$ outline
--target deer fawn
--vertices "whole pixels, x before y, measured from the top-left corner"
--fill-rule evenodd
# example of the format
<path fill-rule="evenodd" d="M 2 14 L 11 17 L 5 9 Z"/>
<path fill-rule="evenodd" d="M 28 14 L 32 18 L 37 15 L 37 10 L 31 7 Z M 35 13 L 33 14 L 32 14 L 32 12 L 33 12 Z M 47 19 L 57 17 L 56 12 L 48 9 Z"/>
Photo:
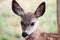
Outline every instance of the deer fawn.
<path fill-rule="evenodd" d="M 38 26 L 38 21 L 37 21 L 39 17 L 40 17 L 44 14 L 46 5 L 45 2 L 42 2 L 39 6 L 35 12 L 36 13 L 27 12 L 26 14 L 24 11 L 18 3 L 14 0 L 12 2 L 12 9 L 14 13 L 20 16 L 21 16 L 22 20 L 21 19 L 22 32 L 22 36 L 27 40 L 58 40 L 58 34 L 52 33 L 43 33 L 39 31 Z"/>

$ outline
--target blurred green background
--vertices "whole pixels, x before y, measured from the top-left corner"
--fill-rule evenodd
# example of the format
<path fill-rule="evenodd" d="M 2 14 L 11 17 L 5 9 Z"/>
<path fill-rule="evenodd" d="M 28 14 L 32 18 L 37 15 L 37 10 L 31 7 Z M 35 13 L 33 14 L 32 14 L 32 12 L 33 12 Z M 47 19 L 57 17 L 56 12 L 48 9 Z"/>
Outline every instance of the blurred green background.
<path fill-rule="evenodd" d="M 11 6 L 12 2 L 12 0 L 0 0 L 0 40 L 24 40 L 21 36 L 21 31 L 22 33 L 20 22 L 21 18 L 13 13 Z M 34 13 L 36 9 L 39 5 L 40 4 L 44 1 L 45 3 L 46 1 L 46 10 L 44 15 L 38 19 L 40 24 L 40 31 L 43 32 L 57 33 L 58 32 L 57 23 L 57 7 L 56 0 L 16 0 L 22 7 L 25 11 L 26 12 L 30 12 Z"/>

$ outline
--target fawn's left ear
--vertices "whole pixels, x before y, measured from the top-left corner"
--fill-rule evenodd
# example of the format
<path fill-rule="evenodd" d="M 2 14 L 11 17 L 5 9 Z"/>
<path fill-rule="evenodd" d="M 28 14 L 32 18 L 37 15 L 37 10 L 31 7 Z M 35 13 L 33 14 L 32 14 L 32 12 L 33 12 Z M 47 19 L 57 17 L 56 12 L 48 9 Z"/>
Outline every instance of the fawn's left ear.
<path fill-rule="evenodd" d="M 45 2 L 42 2 L 37 9 L 34 14 L 36 17 L 37 18 L 43 15 L 45 11 Z"/>

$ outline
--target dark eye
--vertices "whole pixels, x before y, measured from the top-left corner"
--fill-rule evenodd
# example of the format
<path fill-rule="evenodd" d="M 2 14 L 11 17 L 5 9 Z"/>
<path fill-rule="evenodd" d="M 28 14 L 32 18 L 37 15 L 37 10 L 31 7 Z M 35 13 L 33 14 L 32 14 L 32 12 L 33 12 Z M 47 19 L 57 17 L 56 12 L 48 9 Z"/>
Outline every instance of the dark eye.
<path fill-rule="evenodd" d="M 31 25 L 32 27 L 34 24 L 34 22 L 32 22 Z"/>
<path fill-rule="evenodd" d="M 21 20 L 21 25 L 25 25 L 24 24 Z"/>

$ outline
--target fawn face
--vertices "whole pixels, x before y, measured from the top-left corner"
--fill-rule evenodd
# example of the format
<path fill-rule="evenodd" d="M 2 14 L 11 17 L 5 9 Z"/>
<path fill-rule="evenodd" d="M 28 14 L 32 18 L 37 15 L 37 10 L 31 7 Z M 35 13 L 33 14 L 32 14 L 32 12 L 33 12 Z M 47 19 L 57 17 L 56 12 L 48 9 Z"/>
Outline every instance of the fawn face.
<path fill-rule="evenodd" d="M 37 18 L 42 16 L 44 14 L 45 10 L 45 2 L 42 2 L 39 6 L 35 12 L 36 13 L 27 12 L 26 14 L 24 11 L 18 3 L 14 0 L 12 2 L 12 9 L 14 13 L 20 16 L 21 16 L 22 20 L 21 20 L 22 32 L 23 30 L 22 35 L 24 38 L 25 38 L 35 31 L 38 25 Z"/>

